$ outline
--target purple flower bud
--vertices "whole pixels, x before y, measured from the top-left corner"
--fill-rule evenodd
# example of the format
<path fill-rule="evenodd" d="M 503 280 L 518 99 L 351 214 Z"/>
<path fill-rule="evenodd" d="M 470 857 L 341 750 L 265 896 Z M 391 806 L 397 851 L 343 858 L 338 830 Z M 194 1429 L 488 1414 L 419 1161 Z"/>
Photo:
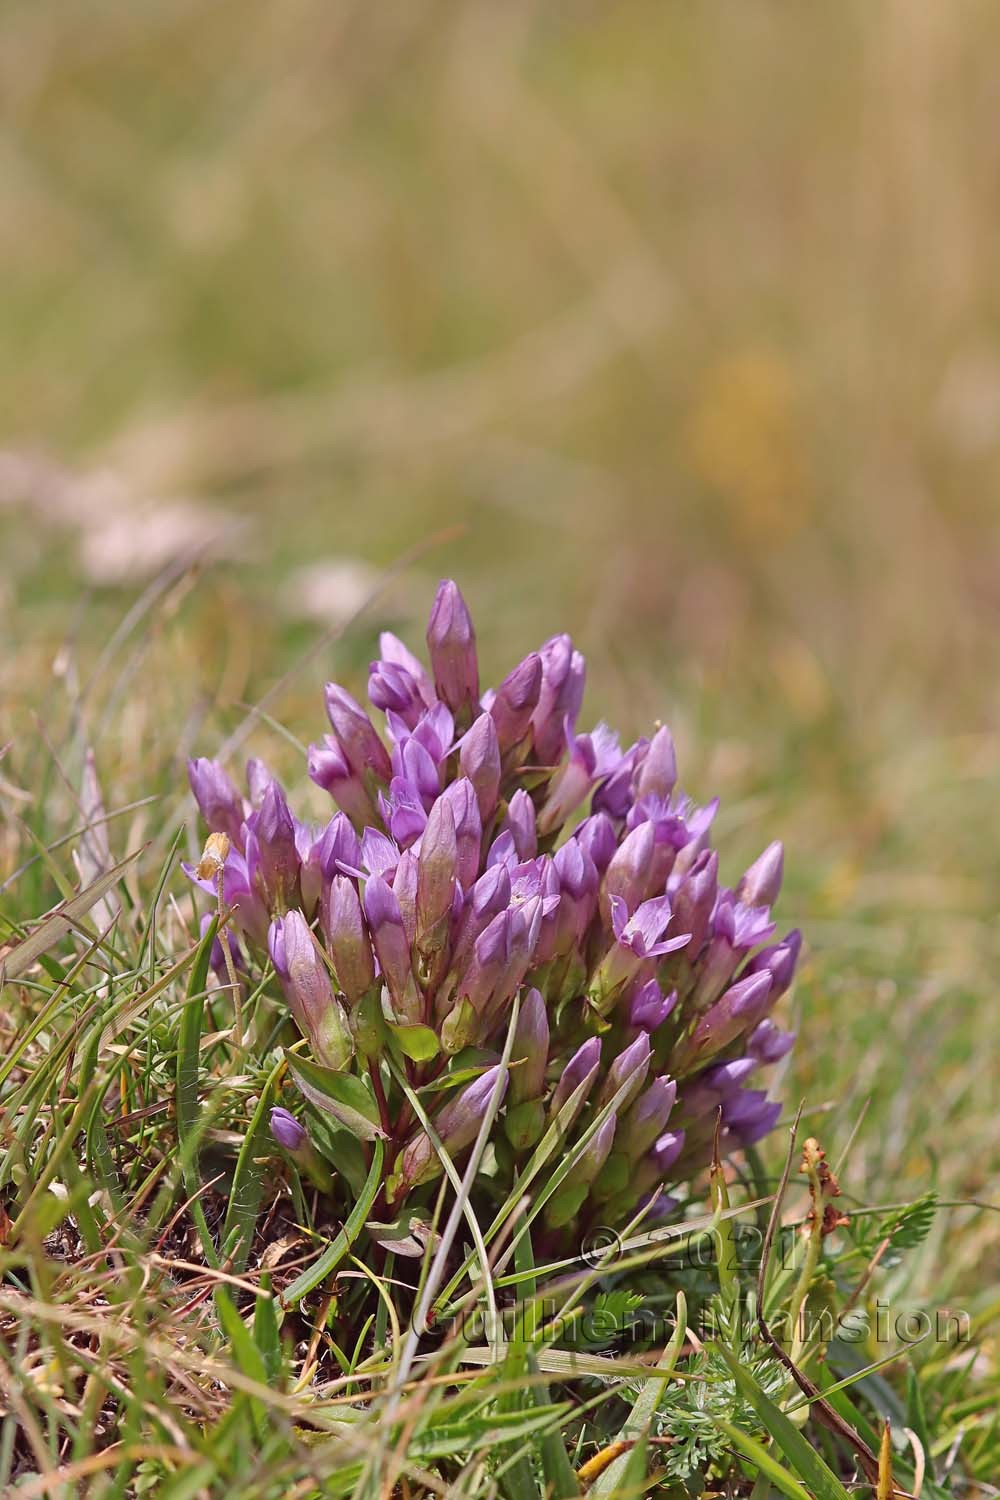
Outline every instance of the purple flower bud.
<path fill-rule="evenodd" d="M 405 643 L 392 633 L 385 631 L 379 635 L 379 649 L 382 662 L 391 664 L 406 671 L 417 685 L 424 703 L 428 707 L 432 706 L 435 701 L 432 683 L 421 661 L 406 647 Z"/>
<path fill-rule="evenodd" d="M 761 1063 L 767 1065 L 776 1063 L 784 1057 L 792 1048 L 796 1039 L 795 1033 L 785 1032 L 769 1018 L 765 1018 L 757 1026 L 750 1035 L 746 1043 L 748 1052 Z"/>
<path fill-rule="evenodd" d="M 270 783 L 274 779 L 271 770 L 261 758 L 252 757 L 247 760 L 246 767 L 246 778 L 248 787 L 250 804 L 253 809 L 259 808 Z"/>
<path fill-rule="evenodd" d="M 761 855 L 745 872 L 737 889 L 737 896 L 746 906 L 767 907 L 773 905 L 780 891 L 783 873 L 783 845 L 779 840 L 770 844 Z"/>
<path fill-rule="evenodd" d="M 460 774 L 468 779 L 475 792 L 482 823 L 486 826 L 496 810 L 501 772 L 501 758 L 494 719 L 487 713 L 483 713 L 475 721 L 463 739 L 460 751 L 459 764 Z"/>
<path fill-rule="evenodd" d="M 539 833 L 548 834 L 559 828 L 586 797 L 594 780 L 597 763 L 597 754 L 591 735 L 577 736 L 567 729 L 567 741 L 570 753 L 553 777 L 546 800 L 538 817 Z"/>
<path fill-rule="evenodd" d="M 537 832 L 535 810 L 529 794 L 523 788 L 519 788 L 510 799 L 501 829 L 510 833 L 518 861 L 532 860 L 537 854 Z"/>
<path fill-rule="evenodd" d="M 486 857 L 485 864 L 487 869 L 501 867 L 509 871 L 515 869 L 519 862 L 512 833 L 507 831 L 500 833 L 492 843 Z"/>
<path fill-rule="evenodd" d="M 795 928 L 780 943 L 763 949 L 750 960 L 747 966 L 747 974 L 769 973 L 772 979 L 771 1003 L 787 990 L 792 980 L 801 948 L 802 938 L 800 931 Z"/>
<path fill-rule="evenodd" d="M 386 712 L 391 711 L 396 714 L 412 729 L 420 719 L 427 706 L 419 683 L 407 668 L 385 660 L 370 663 L 368 691 L 370 700 L 374 706 Z"/>
<path fill-rule="evenodd" d="M 419 876 L 419 867 L 416 853 L 411 849 L 401 853 L 392 881 L 392 890 L 398 902 L 408 943 L 412 946 L 416 941 L 417 921 L 417 899 Z"/>
<path fill-rule="evenodd" d="M 469 715 L 475 711 L 479 698 L 478 665 L 473 624 L 465 602 L 457 585 L 451 580 L 443 580 L 439 585 L 431 611 L 427 631 L 427 641 L 437 694 L 453 712 Z"/>
<path fill-rule="evenodd" d="M 467 997 L 477 1012 L 483 1015 L 489 1000 L 511 957 L 511 932 L 512 912 L 509 908 L 493 918 L 475 941 L 472 958 L 459 984 L 458 995 Z"/>
<path fill-rule="evenodd" d="M 268 939 L 269 952 L 290 1009 L 300 1029 L 309 1040 L 315 1055 L 322 1064 L 335 1069 L 343 1068 L 352 1056 L 353 1046 L 343 1009 L 334 997 L 329 976 L 308 926 L 300 912 L 294 910 L 272 922 Z"/>
<path fill-rule="evenodd" d="M 672 878 L 668 888 L 671 892 L 672 912 L 669 933 L 687 931 L 691 934 L 687 957 L 692 963 L 696 960 L 704 944 L 718 892 L 718 857 L 715 851 L 703 851 L 683 876 L 676 880 Z"/>
<path fill-rule="evenodd" d="M 512 1050 L 512 1065 L 510 1075 L 511 1099 L 514 1104 L 540 1098 L 544 1090 L 550 1035 L 545 1003 L 539 991 L 532 987 L 524 996 L 519 1010 Z"/>
<path fill-rule="evenodd" d="M 224 941 L 228 947 L 235 970 L 245 969 L 245 964 L 234 935 L 228 928 L 218 932 L 213 939 L 209 961 L 210 969 L 222 983 L 229 984 L 229 979 L 223 943 Z M 214 918 L 214 913 L 209 912 L 202 916 L 200 924 L 200 934 L 203 939 Z"/>
<path fill-rule="evenodd" d="M 497 1088 L 500 1069 L 493 1066 L 465 1087 L 457 1097 L 443 1107 L 433 1121 L 435 1132 L 450 1156 L 454 1156 L 472 1144 L 478 1134 L 484 1115 Z M 434 1179 L 442 1169 L 439 1157 L 429 1137 L 422 1130 L 407 1146 L 402 1154 L 394 1199 L 398 1198 L 412 1187 Z M 508 1080 L 505 1072 L 499 1083 L 500 1101 L 505 1094 Z"/>
<path fill-rule="evenodd" d="M 664 1177 L 680 1156 L 685 1143 L 685 1131 L 681 1129 L 666 1132 L 656 1140 L 652 1154 L 657 1170 Z"/>
<path fill-rule="evenodd" d="M 308 1133 L 302 1124 L 287 1110 L 281 1107 L 273 1107 L 270 1114 L 270 1129 L 273 1137 L 278 1144 L 292 1154 L 301 1149 L 308 1141 Z"/>
<path fill-rule="evenodd" d="M 626 1154 L 630 1162 L 638 1161 L 664 1131 L 676 1099 L 677 1086 L 674 1081 L 665 1077 L 658 1077 L 645 1088 L 625 1115 L 622 1129 L 619 1135 L 619 1150 Z"/>
<path fill-rule="evenodd" d="M 439 797 L 431 809 L 420 844 L 417 892 L 417 929 L 422 938 L 431 933 L 450 912 L 453 898 L 458 854 L 455 820 L 452 804 L 443 797 Z"/>
<path fill-rule="evenodd" d="M 617 848 L 617 839 L 611 818 L 605 813 L 599 811 L 581 823 L 576 832 L 575 837 L 581 848 L 590 855 L 600 875 L 604 875 Z"/>
<path fill-rule="evenodd" d="M 494 1015 L 507 1003 L 520 987 L 531 965 L 538 942 L 544 910 L 543 897 L 537 896 L 510 910 L 509 943 L 507 960 L 494 987 L 491 1010 Z"/>
<path fill-rule="evenodd" d="M 330 884 L 323 915 L 324 926 L 338 984 L 353 1007 L 375 983 L 375 969 L 370 940 L 362 917 L 361 904 L 353 881 L 343 875 L 335 875 Z"/>
<path fill-rule="evenodd" d="M 649 1069 L 651 1054 L 649 1035 L 641 1031 L 637 1038 L 622 1052 L 612 1062 L 598 1096 L 598 1109 L 607 1104 L 627 1081 L 630 1086 L 616 1107 L 619 1111 L 624 1112 L 642 1089 Z"/>
<path fill-rule="evenodd" d="M 601 1054 L 601 1043 L 599 1038 L 591 1037 L 580 1046 L 570 1059 L 557 1082 L 550 1108 L 552 1115 L 556 1117 L 563 1106 L 583 1083 L 592 1084 L 597 1075 Z M 585 1100 L 587 1090 L 583 1092 Z"/>
<path fill-rule="evenodd" d="M 190 786 L 202 816 L 210 831 L 226 834 L 234 846 L 242 850 L 244 842 L 242 827 L 244 820 L 243 802 L 233 782 L 218 762 L 205 758 L 188 760 L 187 767 Z"/>
<path fill-rule="evenodd" d="M 676 989 L 665 998 L 658 983 L 655 978 L 641 985 L 631 998 L 629 1010 L 629 1025 L 650 1032 L 655 1032 L 671 1013 L 677 1002 L 678 997 Z"/>
<path fill-rule="evenodd" d="M 677 769 L 674 745 L 669 729 L 662 725 L 654 735 L 638 766 L 635 787 L 636 800 L 651 796 L 664 799 L 670 796 L 677 779 Z"/>
<path fill-rule="evenodd" d="M 542 765 L 552 765 L 560 759 L 565 745 L 565 722 L 575 722 L 582 702 L 585 672 L 584 658 L 573 650 L 569 635 L 559 635 L 544 643 L 539 652 L 542 664 L 542 680 L 538 701 L 531 719 L 533 730 L 535 759 Z"/>
<path fill-rule="evenodd" d="M 442 795 L 449 803 L 453 812 L 457 845 L 456 875 L 463 889 L 468 890 L 478 875 L 482 835 L 482 821 L 474 788 L 467 778 L 461 777 L 450 784 Z"/>
<path fill-rule="evenodd" d="M 475 942 L 491 921 L 509 906 L 511 891 L 509 872 L 502 865 L 487 869 L 471 888 L 460 914 L 453 947 L 450 972 L 451 982 L 438 993 L 442 1007 L 449 998 L 455 979 L 466 971 L 472 957 Z"/>
<path fill-rule="evenodd" d="M 637 909 L 646 891 L 655 842 L 655 830 L 652 822 L 643 822 L 627 834 L 608 865 L 604 878 L 601 896 L 601 910 L 609 926 L 611 921 L 612 897 L 619 897 L 629 914 Z"/>
<path fill-rule="evenodd" d="M 553 858 L 553 862 L 561 890 L 577 899 L 587 895 L 596 895 L 599 881 L 596 868 L 591 857 L 575 837 L 570 839 L 557 850 Z"/>
<path fill-rule="evenodd" d="M 462 1090 L 458 1097 L 444 1106 L 434 1121 L 435 1127 L 444 1146 L 451 1151 L 456 1151 L 471 1143 L 478 1132 L 484 1114 L 496 1089 L 501 1070 L 496 1066 L 488 1069 Z M 505 1097 L 509 1076 L 505 1070 L 500 1082 L 500 1102 Z"/>
<path fill-rule="evenodd" d="M 489 711 L 496 725 L 498 742 L 502 754 L 512 750 L 528 733 L 532 716 L 538 701 L 542 683 L 542 661 L 538 653 L 531 653 L 501 682 L 494 695 Z"/>
<path fill-rule="evenodd" d="M 332 797 L 356 826 L 363 827 L 378 821 L 378 815 L 373 801 L 360 776 L 353 772 L 341 747 L 334 737 L 327 735 L 322 745 L 309 745 L 307 766 L 309 778 Z"/>
<path fill-rule="evenodd" d="M 709 1067 L 696 1081 L 697 1084 L 706 1086 L 721 1097 L 727 1097 L 737 1091 L 748 1076 L 753 1072 L 757 1065 L 757 1060 L 753 1057 L 742 1057 Z"/>
<path fill-rule="evenodd" d="M 560 907 L 553 928 L 551 942 L 541 956 L 543 960 L 550 956 L 547 949 L 550 945 L 554 955 L 568 952 L 579 944 L 596 911 L 599 882 L 598 872 L 591 857 L 580 845 L 577 839 L 572 838 L 559 848 L 553 858 L 553 871 L 558 880 L 561 897 Z"/>
<path fill-rule="evenodd" d="M 388 987 L 400 1019 L 417 1019 L 411 1013 L 414 986 L 411 969 L 410 949 L 397 897 L 381 876 L 372 875 L 366 883 L 364 893 L 364 913 L 369 928 L 382 975 Z"/>
<path fill-rule="evenodd" d="M 771 972 L 765 971 L 747 977 L 732 985 L 698 1021 L 684 1054 L 686 1059 L 708 1058 L 716 1054 L 739 1036 L 752 1029 L 762 1018 L 768 1007 L 772 986 Z"/>
<path fill-rule="evenodd" d="M 391 776 L 391 767 L 388 753 L 364 710 L 349 693 L 337 684 L 327 683 L 325 690 L 326 708 L 335 737 L 352 772 L 363 779 L 366 772 L 372 773 L 376 780 L 387 784 Z"/>
<path fill-rule="evenodd" d="M 618 1121 L 617 1111 L 613 1111 L 593 1135 L 570 1170 L 565 1180 L 565 1186 L 592 1183 L 609 1157 L 615 1140 Z"/>
<path fill-rule="evenodd" d="M 734 1135 L 738 1144 L 743 1147 L 748 1147 L 768 1134 L 780 1118 L 782 1108 L 779 1101 L 768 1101 L 765 1090 L 745 1090 L 725 1102 L 723 1109 L 723 1118 L 726 1129 Z"/>
<path fill-rule="evenodd" d="M 246 825 L 252 832 L 252 841 L 248 841 L 248 863 L 253 865 L 251 873 L 270 911 L 279 915 L 297 902 L 299 893 L 300 859 L 296 841 L 296 826 L 279 782 L 271 780 L 259 809 L 250 815 Z"/>
<path fill-rule="evenodd" d="M 505 909 L 509 904 L 511 896 L 511 885 L 509 872 L 504 866 L 489 868 L 472 886 L 465 910 L 471 918 L 481 922 L 480 931 L 489 919 Z"/>

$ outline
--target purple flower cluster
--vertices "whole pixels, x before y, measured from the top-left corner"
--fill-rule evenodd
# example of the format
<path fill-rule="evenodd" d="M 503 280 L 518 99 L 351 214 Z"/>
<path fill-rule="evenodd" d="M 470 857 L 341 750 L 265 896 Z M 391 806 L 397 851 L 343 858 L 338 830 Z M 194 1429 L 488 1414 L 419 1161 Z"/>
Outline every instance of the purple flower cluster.
<path fill-rule="evenodd" d="M 250 949 L 267 951 L 295 1021 L 321 1065 L 370 1076 L 388 1143 L 386 1198 L 394 1204 L 441 1172 L 438 1155 L 382 1061 L 391 1049 L 432 1108 L 435 1133 L 453 1155 L 470 1146 L 498 1082 L 497 1065 L 517 995 L 520 1004 L 495 1145 L 496 1171 L 513 1176 L 554 1121 L 569 1153 L 608 1104 L 615 1103 L 545 1210 L 550 1229 L 594 1219 L 614 1224 L 706 1166 L 721 1113 L 721 1141 L 730 1150 L 751 1145 L 773 1128 L 781 1109 L 756 1082 L 761 1070 L 786 1055 L 794 1040 L 769 1014 L 792 980 L 801 943 L 797 931 L 776 940 L 771 911 L 782 880 L 782 845 L 771 844 L 732 889 L 722 886 L 709 835 L 717 804 L 697 806 L 679 791 L 673 742 L 666 727 L 624 749 L 606 725 L 577 733 L 586 666 L 567 635 L 555 636 L 519 663 L 495 689 L 481 692 L 473 625 L 457 585 L 447 580 L 438 588 L 427 631 L 429 669 L 393 635 L 384 633 L 369 678 L 369 699 L 385 717 L 384 738 L 351 694 L 331 683 L 324 694 L 331 731 L 309 750 L 308 773 L 339 808 L 321 830 L 297 821 L 279 784 L 259 761 L 249 763 L 246 799 L 215 761 L 190 763 L 191 786 L 208 828 L 229 837 L 222 892 Z"/>

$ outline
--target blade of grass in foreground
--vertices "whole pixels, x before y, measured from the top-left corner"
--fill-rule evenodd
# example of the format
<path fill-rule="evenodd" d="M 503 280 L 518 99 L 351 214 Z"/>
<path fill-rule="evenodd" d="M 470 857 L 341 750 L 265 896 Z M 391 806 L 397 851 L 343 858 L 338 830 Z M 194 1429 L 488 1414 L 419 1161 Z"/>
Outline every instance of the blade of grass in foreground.
<path fill-rule="evenodd" d="M 101 898 L 117 884 L 128 867 L 138 858 L 142 851 L 136 850 L 72 898 L 63 902 L 43 918 L 37 928 L 0 958 L 0 970 L 9 981 L 18 978 L 39 958 L 70 932 Z"/>
<path fill-rule="evenodd" d="M 282 1306 L 293 1306 L 318 1285 L 344 1259 L 359 1236 L 381 1186 L 384 1155 L 384 1147 L 381 1139 L 373 1142 L 373 1158 L 371 1167 L 362 1192 L 343 1228 L 316 1261 L 296 1278 L 281 1296 Z"/>
<path fill-rule="evenodd" d="M 815 1500 L 849 1500 L 848 1492 L 809 1442 L 743 1367 L 736 1356 L 720 1341 L 713 1345 L 731 1371 L 737 1388 L 753 1408 L 761 1422 L 783 1454 L 808 1484 Z M 746 1436 L 740 1432 L 740 1440 Z"/>

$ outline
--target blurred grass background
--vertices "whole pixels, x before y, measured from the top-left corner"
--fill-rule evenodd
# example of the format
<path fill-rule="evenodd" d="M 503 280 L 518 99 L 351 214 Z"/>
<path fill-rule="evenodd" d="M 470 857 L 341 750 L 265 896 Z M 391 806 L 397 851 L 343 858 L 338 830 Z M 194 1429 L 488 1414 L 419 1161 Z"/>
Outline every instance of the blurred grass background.
<path fill-rule="evenodd" d="M 720 835 L 730 876 L 774 833 L 789 845 L 786 915 L 807 927 L 814 954 L 796 998 L 803 1039 L 784 1093 L 839 1105 L 826 1129 L 841 1145 L 866 1096 L 875 1099 L 852 1155 L 851 1187 L 892 1202 L 937 1180 L 947 1196 L 997 1197 L 997 891 L 1000 886 L 1000 735 L 996 641 L 1000 612 L 1000 264 L 996 255 L 1000 14 L 993 5 L 727 3 L 399 3 L 119 0 L 11 0 L 0 62 L 0 508 L 3 740 L 11 739 L 3 867 L 18 862 L 40 714 L 93 740 L 110 804 L 168 784 L 192 747 L 205 754 L 325 627 L 350 613 L 379 569 L 419 550 L 389 591 L 270 706 L 304 740 L 320 729 L 318 684 L 336 672 L 357 683 L 382 616 L 414 629 L 440 573 L 458 577 L 476 614 L 488 680 L 556 628 L 570 629 L 590 659 L 589 709 L 634 734 L 660 715 L 676 730 L 688 790 L 725 799 Z M 218 561 L 154 598 L 140 653 L 73 717 L 67 706 L 130 605 L 162 568 L 206 544 Z M 997 1247 L 996 1216 L 959 1211 L 945 1260 L 977 1279 Z M 261 730 L 257 746 L 290 771 L 281 738 Z"/>

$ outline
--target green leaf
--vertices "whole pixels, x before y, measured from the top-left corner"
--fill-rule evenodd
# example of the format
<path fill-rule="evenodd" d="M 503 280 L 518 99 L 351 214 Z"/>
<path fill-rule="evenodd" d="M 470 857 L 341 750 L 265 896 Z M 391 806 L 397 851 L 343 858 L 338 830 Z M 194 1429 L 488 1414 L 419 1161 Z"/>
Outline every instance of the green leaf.
<path fill-rule="evenodd" d="M 525 1278 L 520 1288 L 514 1326 L 516 1335 L 524 1340 L 526 1369 L 533 1378 L 534 1405 L 539 1408 L 550 1407 L 551 1397 L 547 1384 L 537 1379 L 539 1373 L 534 1347 L 540 1313 L 536 1297 L 535 1262 L 530 1230 L 526 1230 L 515 1247 L 516 1270 Z M 546 1495 L 552 1500 L 571 1500 L 579 1494 L 580 1486 L 569 1460 L 561 1427 L 540 1433 L 538 1444 Z"/>
<path fill-rule="evenodd" d="M 304 1095 L 316 1108 L 331 1114 L 357 1137 L 364 1140 L 374 1140 L 384 1137 L 375 1100 L 365 1083 L 354 1074 L 341 1072 L 312 1063 L 286 1051 L 285 1055 L 290 1072 Z"/>
<path fill-rule="evenodd" d="M 684 1293 L 678 1290 L 676 1306 L 676 1327 L 659 1360 L 656 1371 L 660 1378 L 648 1381 L 634 1403 L 617 1436 L 617 1440 L 631 1441 L 640 1434 L 647 1433 L 667 1381 L 673 1373 L 687 1332 L 687 1308 Z M 612 1462 L 595 1480 L 587 1494 L 594 1497 L 609 1497 L 619 1494 L 629 1462 L 630 1454 L 623 1454 Z"/>
<path fill-rule="evenodd" d="M 263 1357 L 246 1325 L 238 1313 L 226 1286 L 219 1284 L 215 1292 L 215 1303 L 220 1322 L 228 1340 L 234 1362 L 242 1374 L 261 1385 L 267 1385 L 267 1373 Z"/>
<path fill-rule="evenodd" d="M 778 1406 L 769 1398 L 732 1352 L 719 1341 L 712 1346 L 730 1369 L 738 1389 L 757 1414 L 762 1424 L 786 1458 L 810 1488 L 816 1500 L 850 1500 L 848 1492 L 805 1437 Z M 768 1473 L 776 1484 L 780 1483 L 778 1475 Z"/>
<path fill-rule="evenodd" d="M 648 1454 L 649 1448 L 648 1429 L 644 1429 L 636 1441 L 634 1446 L 628 1454 L 618 1491 L 619 1497 L 638 1497 L 643 1493 L 649 1483 L 648 1468 Z"/>
<path fill-rule="evenodd" d="M 271 1106 L 276 1078 L 283 1065 L 279 1060 L 272 1070 L 264 1085 L 237 1159 L 223 1231 L 223 1247 L 232 1249 L 234 1270 L 238 1275 L 245 1268 L 251 1248 L 263 1184 L 263 1168 L 257 1158 L 266 1144 L 260 1139 Z M 271 1156 L 270 1145 L 265 1154 Z"/>
<path fill-rule="evenodd" d="M 430 1027 L 416 1024 L 401 1024 L 387 1023 L 390 1044 L 393 1048 L 415 1062 L 426 1062 L 436 1057 L 440 1049 L 437 1035 Z"/>
<path fill-rule="evenodd" d="M 781 1490 L 791 1500 L 813 1500 L 813 1496 L 774 1457 L 771 1452 L 749 1434 L 744 1432 L 726 1419 L 716 1417 L 715 1422 L 735 1446 L 741 1450 L 756 1467 L 759 1475 L 763 1475 Z"/>
<path fill-rule="evenodd" d="M 368 1161 L 365 1147 L 356 1135 L 321 1111 L 314 1108 L 309 1111 L 308 1123 L 310 1135 L 319 1153 L 344 1179 L 350 1188 L 352 1197 L 357 1197 L 363 1189 L 368 1170 Z"/>
<path fill-rule="evenodd" d="M 7 980 L 16 979 L 30 968 L 34 962 L 74 929 L 95 904 L 119 882 L 127 868 L 137 859 L 142 851 L 136 850 L 76 895 L 62 903 L 44 917 L 34 931 L 0 958 L 0 972 L 6 975 Z"/>
<path fill-rule="evenodd" d="M 198 1113 L 199 1052 L 203 1018 L 204 997 L 213 944 L 218 926 L 218 918 L 215 914 L 197 948 L 187 990 L 187 999 L 182 1011 L 179 1026 L 176 1071 L 176 1111 L 178 1134 L 182 1142 L 194 1132 Z M 191 1152 L 185 1157 L 185 1182 L 190 1192 L 197 1187 L 197 1143 L 195 1139 Z"/>
<path fill-rule="evenodd" d="M 883 1219 L 877 1232 L 877 1239 L 890 1238 L 894 1250 L 912 1249 L 920 1245 L 930 1232 L 937 1210 L 937 1193 L 930 1190 L 905 1208 Z"/>
<path fill-rule="evenodd" d="M 282 1364 L 282 1353 L 276 1301 L 271 1294 L 271 1279 L 268 1272 L 262 1272 L 255 1309 L 253 1329 L 254 1341 L 261 1355 L 268 1384 L 274 1384 L 280 1376 Z"/>
<path fill-rule="evenodd" d="M 362 1231 L 367 1217 L 382 1185 L 384 1160 L 384 1147 L 381 1140 L 376 1139 L 374 1145 L 372 1166 L 362 1192 L 344 1227 L 319 1258 L 298 1277 L 282 1294 L 281 1301 L 284 1307 L 293 1306 L 335 1269 L 346 1256 Z"/>

